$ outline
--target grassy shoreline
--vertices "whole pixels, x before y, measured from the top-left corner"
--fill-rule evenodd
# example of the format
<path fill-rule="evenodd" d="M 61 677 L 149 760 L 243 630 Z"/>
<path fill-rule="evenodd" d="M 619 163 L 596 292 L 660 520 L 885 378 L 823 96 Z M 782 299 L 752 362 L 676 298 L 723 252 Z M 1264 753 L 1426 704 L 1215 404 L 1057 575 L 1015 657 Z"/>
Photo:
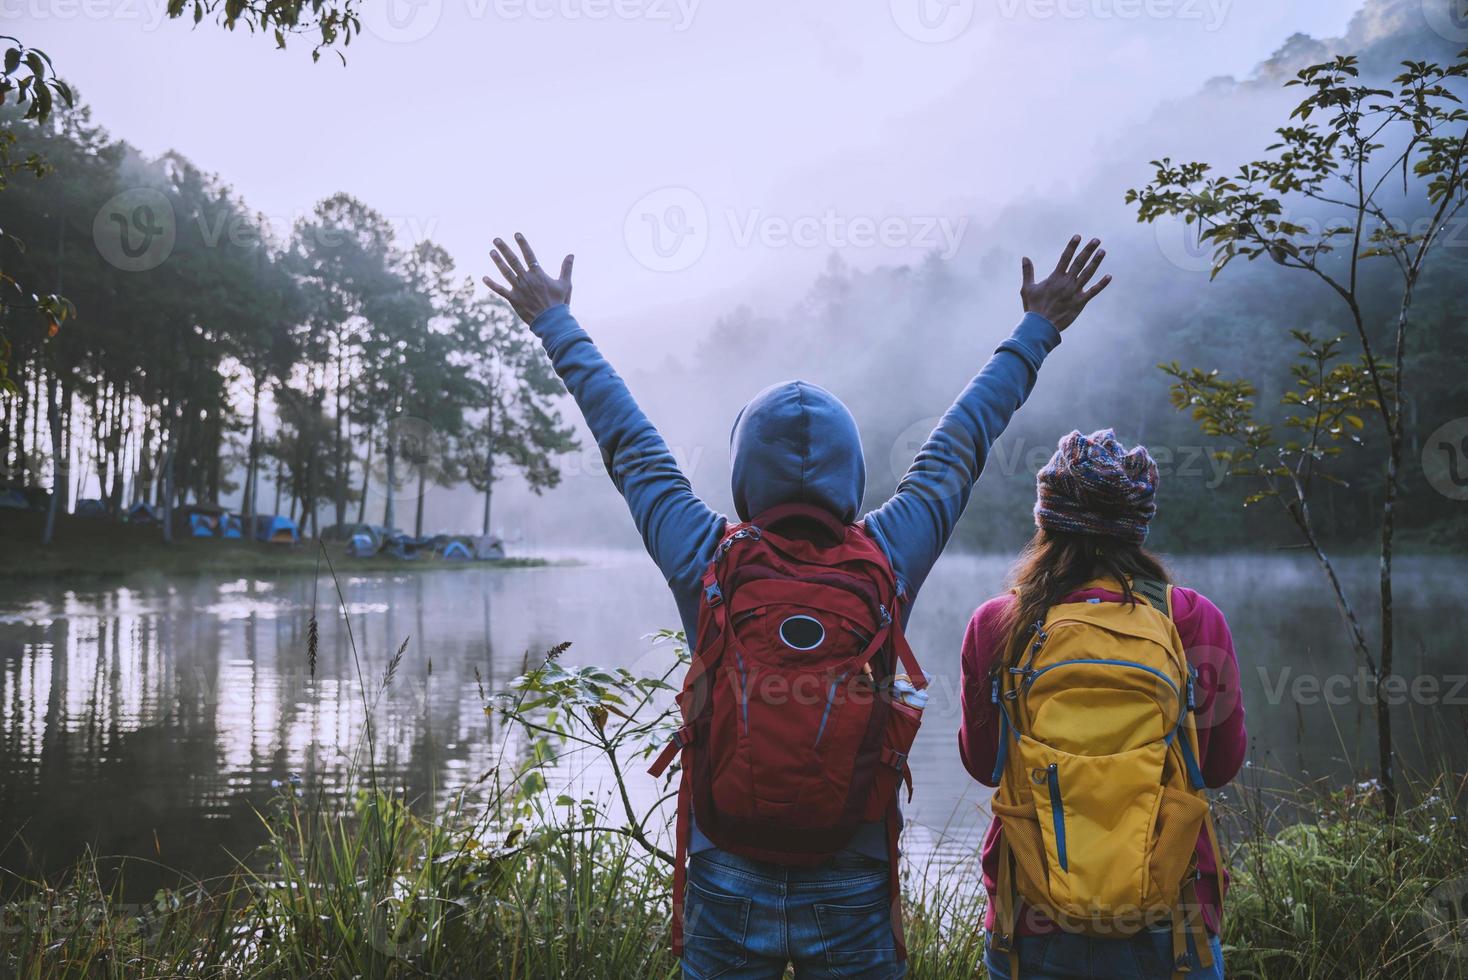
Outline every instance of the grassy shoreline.
<path fill-rule="evenodd" d="M 44 516 L 38 513 L 0 511 L 0 536 L 6 561 L 0 562 L 0 581 L 20 582 L 57 581 L 94 583 L 140 576 L 218 574 L 261 575 L 310 574 L 316 571 L 320 553 L 312 541 L 293 546 L 248 541 L 182 538 L 170 544 L 163 542 L 161 529 L 60 515 L 51 546 L 40 545 Z M 548 565 L 545 559 L 513 557 L 495 561 L 400 560 L 390 557 L 355 558 L 347 556 L 344 543 L 329 543 L 326 552 L 340 570 L 404 572 L 472 568 L 508 569 Z"/>
<path fill-rule="evenodd" d="M 416 816 L 400 798 L 365 790 L 345 809 L 326 809 L 287 788 L 262 817 L 266 840 L 252 860 L 218 880 L 160 892 L 150 902 L 125 904 L 94 864 L 84 862 L 60 881 L 28 881 L 3 872 L 5 901 L 0 906 L 0 976 L 38 978 L 319 978 L 500 977 L 509 980 L 620 980 L 633 977 L 675 979 L 679 968 L 667 948 L 668 868 L 624 837 L 573 825 L 548 832 L 501 824 L 462 804 L 437 820 Z M 1445 921 L 1440 905 L 1443 888 L 1456 885 L 1468 851 L 1451 792 L 1433 793 L 1390 825 L 1382 820 L 1376 798 L 1321 792 L 1312 820 L 1268 831 L 1255 827 L 1231 848 L 1234 883 L 1228 898 L 1223 939 L 1228 976 L 1274 980 L 1460 980 L 1468 975 L 1468 937 L 1460 920 Z M 913 980 L 972 980 L 983 977 L 983 895 L 974 880 L 923 885 L 908 868 L 906 910 Z"/>

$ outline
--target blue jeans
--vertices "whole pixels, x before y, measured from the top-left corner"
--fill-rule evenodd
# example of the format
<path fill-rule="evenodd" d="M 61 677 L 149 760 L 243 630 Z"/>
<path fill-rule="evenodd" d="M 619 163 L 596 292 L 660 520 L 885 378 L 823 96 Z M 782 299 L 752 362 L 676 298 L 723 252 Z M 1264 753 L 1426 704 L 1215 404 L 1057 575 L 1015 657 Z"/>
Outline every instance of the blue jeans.
<path fill-rule="evenodd" d="M 793 961 L 796 979 L 843 978 L 850 980 L 891 980 L 905 976 L 905 964 L 897 962 L 887 862 L 846 853 L 819 867 L 789 867 L 751 861 L 714 848 L 690 857 L 685 898 L 683 970 L 684 980 L 779 980 Z"/>
<path fill-rule="evenodd" d="M 1169 980 L 1173 976 L 1171 931 L 1143 931 L 1129 938 L 1096 938 L 1060 932 L 1042 935 L 1018 937 L 1021 980 Z M 1212 937 L 1213 968 L 1205 972 L 1199 963 L 1193 939 L 1189 936 L 1189 955 L 1192 968 L 1187 980 L 1221 980 L 1224 976 L 1221 946 L 1218 937 Z M 1008 954 L 992 950 L 990 934 L 986 933 L 985 963 L 990 980 L 1011 980 Z"/>

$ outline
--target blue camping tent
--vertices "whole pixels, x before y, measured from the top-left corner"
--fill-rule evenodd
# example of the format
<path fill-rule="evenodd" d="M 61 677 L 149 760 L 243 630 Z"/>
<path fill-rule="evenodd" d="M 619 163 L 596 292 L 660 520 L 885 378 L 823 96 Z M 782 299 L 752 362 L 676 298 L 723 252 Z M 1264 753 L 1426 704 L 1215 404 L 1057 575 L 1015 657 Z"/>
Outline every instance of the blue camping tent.
<path fill-rule="evenodd" d="M 296 524 L 290 518 L 279 515 L 257 515 L 255 519 L 254 538 L 258 541 L 286 544 L 298 544 L 300 539 Z"/>
<path fill-rule="evenodd" d="M 218 528 L 218 536 L 227 539 L 239 539 L 243 538 L 242 529 L 242 518 L 237 514 L 225 513 L 220 516 Z"/>
<path fill-rule="evenodd" d="M 91 498 L 84 498 L 77 501 L 74 513 L 75 517 L 93 519 L 104 519 L 108 516 L 106 508 L 101 499 Z"/>
<path fill-rule="evenodd" d="M 384 553 L 403 560 L 418 560 L 432 553 L 431 539 L 411 537 L 403 534 L 396 534 L 387 539 L 382 549 Z"/>
<path fill-rule="evenodd" d="M 359 533 L 352 536 L 347 545 L 347 554 L 352 557 L 364 558 L 374 556 L 378 549 L 372 536 L 365 533 Z"/>
<path fill-rule="evenodd" d="M 160 523 L 160 517 L 156 508 L 149 504 L 140 500 L 134 503 L 126 512 L 126 518 L 129 523 L 146 525 Z"/>
<path fill-rule="evenodd" d="M 177 508 L 173 513 L 174 526 L 177 533 L 197 538 L 212 538 L 220 536 L 220 525 L 227 512 L 217 505 L 208 503 L 194 503 Z"/>
<path fill-rule="evenodd" d="M 441 557 L 446 560 L 467 561 L 474 557 L 470 550 L 461 540 L 451 540 L 442 548 Z"/>

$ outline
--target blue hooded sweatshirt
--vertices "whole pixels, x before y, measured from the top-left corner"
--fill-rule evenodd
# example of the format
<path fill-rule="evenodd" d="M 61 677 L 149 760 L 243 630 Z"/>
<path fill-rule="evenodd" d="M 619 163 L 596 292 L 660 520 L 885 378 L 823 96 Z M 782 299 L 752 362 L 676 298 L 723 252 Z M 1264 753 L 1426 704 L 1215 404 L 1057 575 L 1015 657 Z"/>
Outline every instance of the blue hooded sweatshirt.
<path fill-rule="evenodd" d="M 731 435 L 732 491 L 740 521 L 785 502 L 819 504 L 850 524 L 859 518 L 892 563 L 906 624 L 917 594 L 956 526 L 991 447 L 1032 389 L 1043 360 L 1060 342 L 1060 333 L 1043 317 L 1028 313 L 943 416 L 889 500 L 861 517 L 866 468 L 858 428 L 846 405 L 825 389 L 800 380 L 765 388 L 739 412 Z M 723 535 L 727 519 L 698 498 L 665 442 L 623 382 L 563 304 L 545 311 L 530 325 L 578 405 L 649 552 L 667 580 L 691 645 L 696 637 L 702 575 Z M 887 842 L 882 823 L 864 826 L 850 846 L 853 851 L 885 861 Z M 713 846 L 694 827 L 693 852 Z"/>

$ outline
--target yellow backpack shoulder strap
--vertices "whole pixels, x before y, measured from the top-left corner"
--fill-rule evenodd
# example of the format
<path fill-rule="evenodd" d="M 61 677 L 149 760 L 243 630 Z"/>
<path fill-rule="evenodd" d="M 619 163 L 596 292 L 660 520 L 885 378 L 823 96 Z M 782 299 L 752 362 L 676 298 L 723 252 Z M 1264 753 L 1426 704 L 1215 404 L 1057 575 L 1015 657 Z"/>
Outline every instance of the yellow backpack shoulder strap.
<path fill-rule="evenodd" d="M 1173 930 L 1174 980 L 1181 980 L 1189 971 L 1187 963 L 1187 933 L 1192 934 L 1200 965 L 1205 970 L 1213 968 L 1211 950 L 1197 895 L 1195 881 L 1189 881 L 1185 887 L 1181 905 L 1175 912 Z M 1178 733 L 1190 787 L 1206 799 L 1206 785 L 1197 756 L 1196 702 L 1195 693 L 1196 673 L 1189 666 L 1187 682 L 1186 711 Z M 1133 591 L 1173 621 L 1173 585 L 1150 579 L 1134 579 L 1131 584 Z M 1225 871 L 1222 850 L 1209 806 L 1204 812 L 1204 826 L 1214 861 L 1221 895 Z"/>
<path fill-rule="evenodd" d="M 1169 619 L 1173 619 L 1172 606 L 1172 586 L 1164 582 L 1150 579 L 1139 579 L 1131 581 L 1132 590 Z"/>

